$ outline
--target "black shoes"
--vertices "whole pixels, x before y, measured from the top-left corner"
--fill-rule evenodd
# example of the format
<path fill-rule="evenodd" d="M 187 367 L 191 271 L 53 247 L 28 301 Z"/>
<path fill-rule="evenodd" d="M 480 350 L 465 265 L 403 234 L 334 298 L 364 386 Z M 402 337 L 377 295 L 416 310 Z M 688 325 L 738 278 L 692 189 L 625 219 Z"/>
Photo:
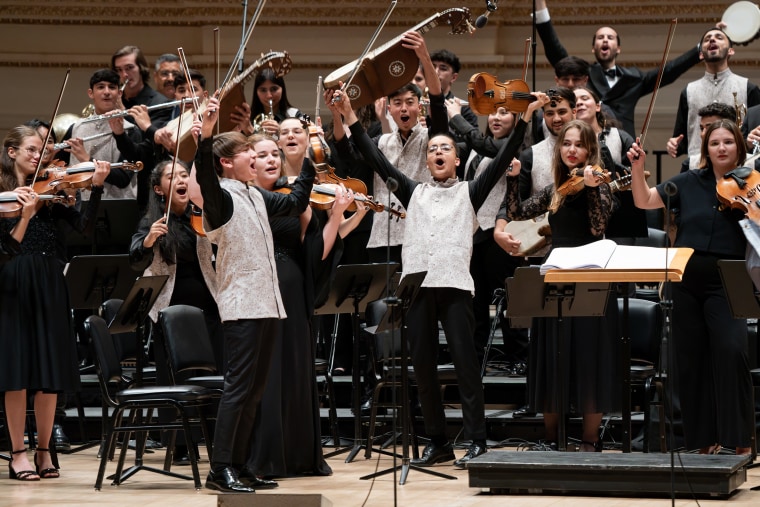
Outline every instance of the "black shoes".
<path fill-rule="evenodd" d="M 223 492 L 238 493 L 255 493 L 254 489 L 244 484 L 238 479 L 238 475 L 235 469 L 231 467 L 226 467 L 218 472 L 210 471 L 207 477 L 205 485 L 206 489 L 211 489 Z"/>
<path fill-rule="evenodd" d="M 71 448 L 70 441 L 60 424 L 54 424 L 53 427 L 52 437 L 56 452 L 57 451 L 69 451 Z"/>
<path fill-rule="evenodd" d="M 454 466 L 460 469 L 464 469 L 466 465 L 470 460 L 487 452 L 487 446 L 481 443 L 472 443 L 469 447 L 463 457 L 458 459 L 454 462 Z"/>
<path fill-rule="evenodd" d="M 437 445 L 430 441 L 425 448 L 421 457 L 417 459 L 411 459 L 409 464 L 423 467 L 454 460 L 455 456 L 453 450 L 452 444 L 448 442 L 444 445 Z"/>
<path fill-rule="evenodd" d="M 240 481 L 245 485 L 256 490 L 273 489 L 278 487 L 279 485 L 275 480 L 268 480 L 258 476 L 251 472 L 247 469 L 243 469 L 238 476 Z"/>

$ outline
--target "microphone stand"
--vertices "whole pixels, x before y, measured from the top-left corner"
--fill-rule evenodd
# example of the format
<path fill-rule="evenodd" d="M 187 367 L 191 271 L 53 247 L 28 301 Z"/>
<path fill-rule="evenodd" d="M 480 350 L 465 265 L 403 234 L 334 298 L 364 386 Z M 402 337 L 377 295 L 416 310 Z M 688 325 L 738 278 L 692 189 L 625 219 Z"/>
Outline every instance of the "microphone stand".
<path fill-rule="evenodd" d="M 531 66 L 532 70 L 532 84 L 531 89 L 536 91 L 536 52 L 537 44 L 536 40 L 537 36 L 536 8 L 536 0 L 533 0 L 532 5 L 533 16 L 532 17 L 532 29 L 531 48 L 532 52 L 531 56 L 532 64 Z"/>
<path fill-rule="evenodd" d="M 663 338 L 663 344 L 666 348 L 667 356 L 666 360 L 668 377 L 674 374 L 673 364 L 672 335 L 673 331 L 672 310 L 673 306 L 672 297 L 672 283 L 669 279 L 668 273 L 669 265 L 669 251 L 670 241 L 669 234 L 670 228 L 671 198 L 678 192 L 675 183 L 667 182 L 664 187 L 666 195 L 665 226 L 666 235 L 665 256 L 665 272 L 663 286 L 663 296 L 660 302 L 666 327 Z M 671 377 L 668 381 L 667 393 L 670 400 L 668 414 L 670 421 L 669 429 L 670 443 L 670 469 L 671 491 L 671 506 L 675 507 L 675 476 L 674 415 L 673 409 L 674 391 L 673 386 L 675 379 Z"/>

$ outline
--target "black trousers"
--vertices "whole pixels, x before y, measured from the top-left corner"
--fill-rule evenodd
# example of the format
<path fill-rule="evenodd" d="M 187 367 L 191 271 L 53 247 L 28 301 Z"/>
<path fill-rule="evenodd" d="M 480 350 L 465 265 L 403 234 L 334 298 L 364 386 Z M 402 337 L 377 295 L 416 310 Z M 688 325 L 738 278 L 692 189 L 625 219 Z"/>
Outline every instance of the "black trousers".
<path fill-rule="evenodd" d="M 446 422 L 437 370 L 438 347 L 438 320 L 442 325 L 457 375 L 462 406 L 465 439 L 486 440 L 486 429 L 484 409 L 484 396 L 480 374 L 480 367 L 473 342 L 474 320 L 471 294 L 467 291 L 451 288 L 422 288 L 407 315 L 408 337 L 425 425 L 426 434 L 430 437 L 442 437 L 446 435 Z"/>
<path fill-rule="evenodd" d="M 220 400 L 215 431 L 212 471 L 227 466 L 239 468 L 247 461 L 257 408 L 262 398 L 270 366 L 277 331 L 276 324 L 278 319 L 251 319 L 247 320 L 228 321 L 223 323 L 227 365 L 224 376 L 224 390 Z"/>
<path fill-rule="evenodd" d="M 695 253 L 689 261 L 682 282 L 672 284 L 673 300 L 673 349 L 675 369 L 677 374 L 685 440 L 688 449 L 697 449 L 718 443 L 725 447 L 749 447 L 754 413 L 753 391 L 747 350 L 748 342 L 746 320 L 733 319 L 720 278 L 715 257 Z"/>

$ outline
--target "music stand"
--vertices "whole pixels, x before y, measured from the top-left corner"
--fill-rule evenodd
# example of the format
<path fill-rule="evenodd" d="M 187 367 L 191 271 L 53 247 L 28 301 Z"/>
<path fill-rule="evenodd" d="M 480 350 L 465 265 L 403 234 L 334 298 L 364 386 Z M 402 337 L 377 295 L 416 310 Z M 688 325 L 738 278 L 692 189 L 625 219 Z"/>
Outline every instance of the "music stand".
<path fill-rule="evenodd" d="M 353 341 L 352 377 L 353 391 L 352 406 L 354 414 L 354 446 L 336 450 L 324 456 L 328 458 L 346 452 L 350 452 L 345 462 L 350 464 L 364 445 L 361 432 L 361 424 L 359 358 L 360 314 L 365 312 L 368 303 L 380 299 L 386 287 L 386 280 L 395 273 L 398 268 L 398 263 L 380 263 L 374 264 L 339 265 L 326 302 L 314 311 L 314 315 L 324 315 L 350 313 L 352 317 Z"/>
<path fill-rule="evenodd" d="M 718 267 L 731 312 L 735 319 L 760 319 L 760 300 L 754 286 L 748 274 L 745 260 L 718 260 Z M 752 427 L 752 439 L 756 441 L 756 428 Z M 753 463 L 756 458 L 756 443 L 753 458 Z M 755 410 L 753 398 L 752 409 L 753 414 Z M 758 490 L 754 486 L 751 490 Z"/>
<path fill-rule="evenodd" d="M 563 329 L 565 317 L 580 317 L 601 316 L 605 315 L 610 283 L 578 283 L 572 282 L 546 283 L 538 267 L 517 267 L 513 277 L 507 279 L 507 289 L 509 297 L 507 317 L 533 317 L 556 318 L 558 323 L 555 335 L 556 345 L 556 358 L 558 369 L 556 390 L 558 402 L 557 412 L 558 416 L 558 449 L 565 452 L 567 446 L 565 416 L 565 406 L 567 399 L 568 384 L 564 381 L 566 374 L 563 358 Z M 536 407 L 537 411 L 543 411 L 543 407 Z"/>
<path fill-rule="evenodd" d="M 360 477 L 361 480 L 366 480 L 401 470 L 399 485 L 404 485 L 410 469 L 447 479 L 458 479 L 453 476 L 410 464 L 409 449 L 410 419 L 410 403 L 408 389 L 408 345 L 406 333 L 406 314 L 418 294 L 427 272 L 420 272 L 404 275 L 393 297 L 387 298 L 385 301 L 388 307 L 376 329 L 375 333 L 390 332 L 392 337 L 395 330 L 400 330 L 401 354 L 401 387 L 402 397 L 400 413 L 400 418 L 402 422 L 402 465 L 395 465 L 396 454 L 394 452 L 394 466 L 384 470 Z M 396 372 L 395 363 L 391 368 L 394 376 Z M 396 382 L 393 378 L 394 392 Z M 394 410 L 398 404 L 394 403 Z"/>
<path fill-rule="evenodd" d="M 136 271 L 131 268 L 128 255 L 106 255 L 76 256 L 71 259 L 65 271 L 65 275 L 69 292 L 70 304 L 73 309 L 96 309 L 105 301 L 112 298 L 122 299 L 126 297 L 137 275 Z"/>
<path fill-rule="evenodd" d="M 142 386 L 143 350 L 143 336 L 144 322 L 163 287 L 168 279 L 168 275 L 159 275 L 157 276 L 145 276 L 137 278 L 114 318 L 108 324 L 109 331 L 113 334 L 135 332 L 137 349 L 133 386 Z M 141 470 L 146 470 L 164 475 L 172 475 L 171 472 L 143 465 L 143 456 L 145 449 L 145 439 L 139 433 L 135 438 L 135 464 L 123 472 L 118 482 L 122 482 Z M 177 474 L 173 475 L 184 479 L 184 477 Z M 136 417 L 143 417 L 139 412 Z"/>

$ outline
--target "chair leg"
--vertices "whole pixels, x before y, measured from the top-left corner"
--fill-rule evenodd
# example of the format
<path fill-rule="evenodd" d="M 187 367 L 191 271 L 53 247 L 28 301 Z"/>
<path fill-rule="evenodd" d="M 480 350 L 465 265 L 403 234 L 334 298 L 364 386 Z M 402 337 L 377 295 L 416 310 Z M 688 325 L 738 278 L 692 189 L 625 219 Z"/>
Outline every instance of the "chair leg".
<path fill-rule="evenodd" d="M 340 438 L 338 428 L 338 422 L 336 405 L 332 375 L 331 375 L 329 371 L 325 373 L 326 385 L 327 385 L 328 407 L 329 422 L 331 430 L 333 442 L 333 446 L 337 448 L 340 446 Z"/>
<path fill-rule="evenodd" d="M 102 486 L 103 481 L 107 464 L 115 446 L 116 436 L 115 427 L 122 414 L 117 409 L 111 417 L 106 419 L 103 423 L 105 429 L 105 433 L 103 436 L 103 447 L 101 451 L 100 463 L 95 485 L 94 486 L 96 490 L 100 490 Z"/>
<path fill-rule="evenodd" d="M 194 444 L 192 441 L 192 437 L 191 428 L 189 422 L 189 417 L 187 413 L 187 408 L 179 410 L 185 436 L 185 442 L 188 450 L 188 454 L 191 466 L 195 489 L 199 491 L 202 487 L 198 465 L 198 461 L 196 453 L 194 451 Z M 172 432 L 176 435 L 176 431 Z"/>
<path fill-rule="evenodd" d="M 377 414 L 377 407 L 379 400 L 379 394 L 381 390 L 387 383 L 381 380 L 375 387 L 373 394 L 373 399 L 370 414 L 370 419 L 367 438 L 367 444 L 365 448 L 365 458 L 370 458 L 372 454 L 372 448 L 375 431 L 376 418 Z"/>

